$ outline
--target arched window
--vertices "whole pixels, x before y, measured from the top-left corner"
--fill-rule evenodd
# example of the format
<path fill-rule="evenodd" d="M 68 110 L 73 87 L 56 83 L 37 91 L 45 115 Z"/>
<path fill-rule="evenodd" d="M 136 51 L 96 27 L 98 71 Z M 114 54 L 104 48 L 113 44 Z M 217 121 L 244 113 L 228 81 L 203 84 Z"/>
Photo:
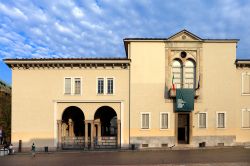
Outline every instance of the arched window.
<path fill-rule="evenodd" d="M 181 88 L 182 86 L 182 79 L 183 81 L 182 77 L 183 73 L 182 75 L 183 71 L 182 73 L 182 65 L 181 61 L 177 60 L 173 60 L 172 67 L 172 80 L 173 86 L 176 86 L 173 88 Z"/>
<path fill-rule="evenodd" d="M 195 88 L 195 76 L 196 78 L 195 73 L 196 73 L 195 70 L 195 62 L 191 60 L 187 60 L 185 63 L 184 70 L 184 88 Z"/>

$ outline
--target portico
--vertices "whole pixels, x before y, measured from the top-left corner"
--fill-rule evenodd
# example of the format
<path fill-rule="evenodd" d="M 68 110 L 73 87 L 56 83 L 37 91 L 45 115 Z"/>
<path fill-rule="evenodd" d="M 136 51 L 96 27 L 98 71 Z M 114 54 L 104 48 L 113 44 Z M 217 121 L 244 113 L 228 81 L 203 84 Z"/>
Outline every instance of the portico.
<path fill-rule="evenodd" d="M 62 149 L 77 148 L 83 148 L 87 149 L 92 148 L 117 148 L 121 146 L 121 120 L 120 116 L 121 112 L 120 107 L 121 103 L 117 102 L 111 103 L 88 103 L 84 102 L 74 103 L 70 103 L 58 102 L 57 105 L 58 110 L 56 111 L 58 115 L 57 126 L 57 147 Z M 68 106 L 73 105 L 75 106 Z M 88 108 L 88 110 L 85 109 Z"/>

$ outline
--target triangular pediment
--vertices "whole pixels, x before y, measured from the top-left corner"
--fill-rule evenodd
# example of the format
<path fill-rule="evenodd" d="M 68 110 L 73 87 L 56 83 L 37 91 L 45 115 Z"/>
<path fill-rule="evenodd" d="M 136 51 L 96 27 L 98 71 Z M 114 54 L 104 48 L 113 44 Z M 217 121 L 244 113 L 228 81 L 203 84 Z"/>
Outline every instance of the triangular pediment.
<path fill-rule="evenodd" d="M 199 37 L 188 31 L 184 29 L 184 30 L 181 31 L 171 36 L 166 40 L 170 41 L 201 41 L 203 40 Z"/>

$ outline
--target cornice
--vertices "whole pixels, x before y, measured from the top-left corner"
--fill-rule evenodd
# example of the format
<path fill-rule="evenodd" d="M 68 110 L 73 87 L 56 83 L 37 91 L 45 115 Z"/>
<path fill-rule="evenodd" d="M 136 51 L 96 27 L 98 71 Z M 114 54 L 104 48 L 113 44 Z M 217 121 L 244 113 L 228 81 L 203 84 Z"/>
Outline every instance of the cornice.
<path fill-rule="evenodd" d="M 236 67 L 239 67 L 244 68 L 245 67 L 250 68 L 250 59 L 238 59 L 235 61 Z"/>
<path fill-rule="evenodd" d="M 53 68 L 57 69 L 64 68 L 117 68 L 117 67 L 125 69 L 130 65 L 130 59 L 5 59 L 4 61 L 10 68 L 15 69 L 22 69 L 49 68 Z"/>

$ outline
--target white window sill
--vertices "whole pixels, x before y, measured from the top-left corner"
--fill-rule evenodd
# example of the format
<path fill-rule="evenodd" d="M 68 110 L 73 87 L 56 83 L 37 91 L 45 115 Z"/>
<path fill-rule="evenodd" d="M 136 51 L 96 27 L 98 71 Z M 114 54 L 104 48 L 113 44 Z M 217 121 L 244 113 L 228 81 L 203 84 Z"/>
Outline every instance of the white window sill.
<path fill-rule="evenodd" d="M 104 96 L 106 94 L 102 93 L 99 93 L 95 95 L 99 96 Z"/>
<path fill-rule="evenodd" d="M 250 94 L 246 93 L 248 94 L 245 93 L 242 93 L 241 96 L 250 96 Z"/>
<path fill-rule="evenodd" d="M 215 128 L 219 130 L 223 130 L 228 129 L 226 127 L 222 128 L 223 127 L 217 127 Z"/>
<path fill-rule="evenodd" d="M 250 130 L 250 127 L 241 127 L 241 129 L 246 130 Z"/>
<path fill-rule="evenodd" d="M 95 94 L 98 96 L 114 96 L 116 94 L 106 94 L 108 93 L 104 94 L 105 93 L 101 94 Z"/>
<path fill-rule="evenodd" d="M 160 131 L 168 131 L 170 129 L 168 128 L 160 128 Z"/>
<path fill-rule="evenodd" d="M 150 129 L 142 129 L 142 128 L 139 130 L 144 131 L 150 131 L 152 129 L 148 128 Z"/>
<path fill-rule="evenodd" d="M 82 96 L 82 94 L 64 94 L 64 96 Z"/>
<path fill-rule="evenodd" d="M 114 96 L 114 93 L 110 94 L 107 93 L 106 95 L 109 96 Z"/>

